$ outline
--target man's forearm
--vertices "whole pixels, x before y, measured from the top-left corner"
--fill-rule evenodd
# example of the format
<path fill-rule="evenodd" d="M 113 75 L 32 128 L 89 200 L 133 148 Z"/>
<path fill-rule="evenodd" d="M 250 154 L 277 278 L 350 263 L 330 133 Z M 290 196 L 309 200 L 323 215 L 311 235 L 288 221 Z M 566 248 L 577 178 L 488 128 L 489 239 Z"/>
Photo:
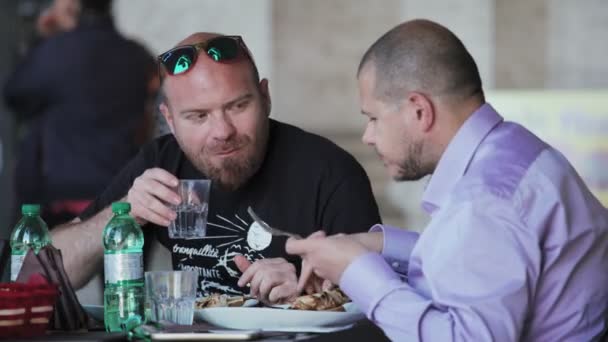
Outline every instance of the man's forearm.
<path fill-rule="evenodd" d="M 78 289 L 85 285 L 102 266 L 103 249 L 102 238 L 103 230 L 108 221 L 112 217 L 111 209 L 108 207 L 93 217 L 83 222 L 76 221 L 57 227 L 51 231 L 53 245 L 62 252 L 64 267 L 73 287 Z"/>

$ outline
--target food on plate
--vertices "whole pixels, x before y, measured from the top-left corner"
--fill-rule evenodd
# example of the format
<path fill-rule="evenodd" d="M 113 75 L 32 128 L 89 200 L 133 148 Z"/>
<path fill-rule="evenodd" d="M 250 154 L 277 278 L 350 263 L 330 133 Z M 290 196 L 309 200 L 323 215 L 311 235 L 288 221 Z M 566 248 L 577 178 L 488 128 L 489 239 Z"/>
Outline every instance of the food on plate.
<path fill-rule="evenodd" d="M 196 299 L 195 306 L 196 309 L 201 309 L 215 307 L 239 307 L 243 306 L 246 300 L 245 296 L 231 296 L 224 294 L 215 293 L 206 297 L 198 298 Z"/>
<path fill-rule="evenodd" d="M 333 288 L 335 289 L 328 290 L 318 293 L 297 297 L 291 305 L 290 308 L 296 310 L 330 311 L 344 311 L 343 304 L 350 302 L 350 298 L 343 293 L 339 288 Z"/>

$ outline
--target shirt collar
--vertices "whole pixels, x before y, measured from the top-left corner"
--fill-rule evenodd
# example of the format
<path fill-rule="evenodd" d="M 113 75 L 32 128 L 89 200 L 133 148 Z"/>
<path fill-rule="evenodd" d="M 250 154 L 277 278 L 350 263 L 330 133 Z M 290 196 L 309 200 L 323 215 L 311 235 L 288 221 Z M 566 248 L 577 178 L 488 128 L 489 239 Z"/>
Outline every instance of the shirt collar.
<path fill-rule="evenodd" d="M 464 174 L 478 147 L 486 136 L 495 126 L 504 120 L 494 109 L 490 104 L 486 103 L 476 110 L 464 123 L 458 130 L 456 134 L 450 142 L 442 155 L 434 172 L 424 192 L 422 199 L 422 207 L 426 212 L 430 214 L 442 205 L 456 184 Z"/>

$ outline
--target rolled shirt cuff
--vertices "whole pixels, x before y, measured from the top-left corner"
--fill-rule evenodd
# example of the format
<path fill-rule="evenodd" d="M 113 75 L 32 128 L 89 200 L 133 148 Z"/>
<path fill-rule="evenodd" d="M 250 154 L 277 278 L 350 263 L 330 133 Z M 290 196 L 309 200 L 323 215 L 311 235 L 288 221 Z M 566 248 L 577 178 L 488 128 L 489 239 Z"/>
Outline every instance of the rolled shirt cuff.
<path fill-rule="evenodd" d="M 395 271 L 403 275 L 407 274 L 409 258 L 420 234 L 416 232 L 406 230 L 399 228 L 386 225 L 376 224 L 370 230 L 370 232 L 383 232 L 383 245 L 382 256 Z"/>

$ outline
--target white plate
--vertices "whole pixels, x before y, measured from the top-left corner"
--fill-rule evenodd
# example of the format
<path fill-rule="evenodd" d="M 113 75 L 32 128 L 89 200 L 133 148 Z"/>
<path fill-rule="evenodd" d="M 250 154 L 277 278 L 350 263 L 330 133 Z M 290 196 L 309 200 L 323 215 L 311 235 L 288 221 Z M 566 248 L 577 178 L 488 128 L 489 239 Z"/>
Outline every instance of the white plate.
<path fill-rule="evenodd" d="M 84 310 L 92 317 L 97 320 L 103 322 L 104 320 L 104 306 L 102 305 L 83 305 Z"/>
<path fill-rule="evenodd" d="M 278 331 L 288 329 L 291 331 L 307 331 L 321 327 L 336 327 L 348 325 L 365 318 L 364 314 L 358 310 L 356 306 L 352 303 L 344 304 L 345 312 L 292 310 L 287 309 L 269 308 L 223 307 L 202 309 L 195 311 L 195 320 L 206 321 L 212 324 L 225 328 L 251 330 L 256 329 Z"/>

